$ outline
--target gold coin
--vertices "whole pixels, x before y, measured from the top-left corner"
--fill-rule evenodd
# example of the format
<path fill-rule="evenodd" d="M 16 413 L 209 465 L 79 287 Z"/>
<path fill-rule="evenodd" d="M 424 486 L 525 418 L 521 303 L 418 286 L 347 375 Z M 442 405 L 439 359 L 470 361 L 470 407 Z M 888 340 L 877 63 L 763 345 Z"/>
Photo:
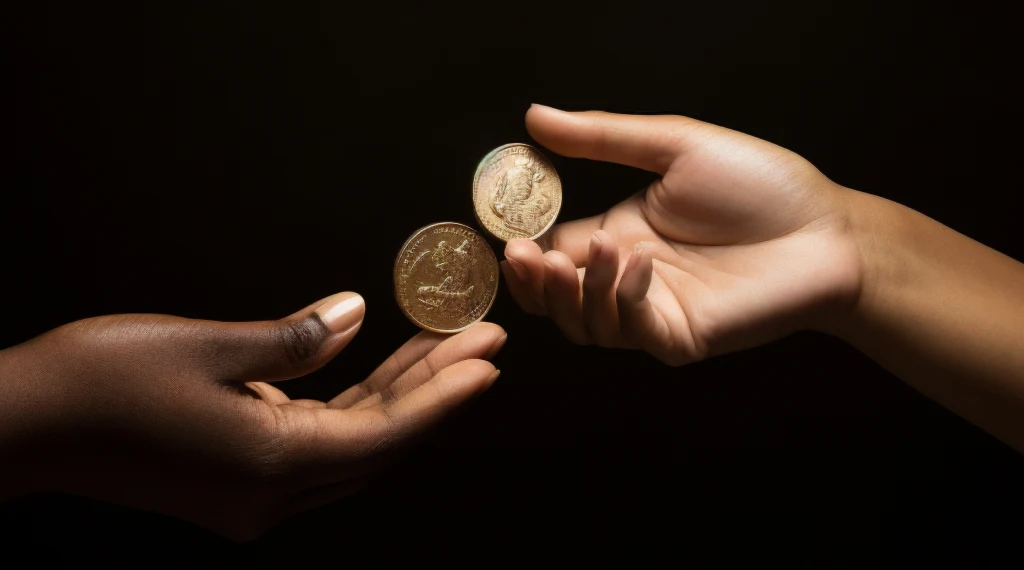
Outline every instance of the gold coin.
<path fill-rule="evenodd" d="M 495 254 L 484 238 L 470 227 L 455 222 L 442 222 L 426 226 L 415 232 L 403 245 L 397 257 L 394 270 L 395 295 L 402 312 L 419 327 L 436 332 L 453 333 L 467 328 L 484 317 L 493 303 L 497 293 L 499 266 Z"/>
<path fill-rule="evenodd" d="M 537 149 L 525 144 L 517 143 L 498 147 L 487 154 L 478 166 L 474 178 L 473 197 L 475 214 L 480 224 L 496 237 L 504 241 L 519 238 L 534 239 L 544 233 L 554 222 L 560 210 L 562 199 L 562 191 L 559 177 L 553 166 Z"/>

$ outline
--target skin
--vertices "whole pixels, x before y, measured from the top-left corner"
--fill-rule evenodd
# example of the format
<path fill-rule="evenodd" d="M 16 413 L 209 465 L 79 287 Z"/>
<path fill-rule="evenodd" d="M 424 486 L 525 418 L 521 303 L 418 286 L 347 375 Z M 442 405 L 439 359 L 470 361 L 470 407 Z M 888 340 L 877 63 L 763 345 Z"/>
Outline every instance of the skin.
<path fill-rule="evenodd" d="M 525 311 L 550 317 L 572 342 L 642 350 L 673 366 L 769 342 L 799 330 L 818 330 L 844 339 L 921 391 L 1024 453 L 1024 266 L 906 207 L 835 184 L 796 153 L 747 135 L 685 117 L 620 115 L 598 112 L 568 113 L 534 104 L 525 117 L 528 130 L 541 145 L 564 156 L 619 163 L 655 172 L 661 178 L 600 216 L 559 224 L 536 241 L 509 241 L 502 266 L 508 287 Z"/>
<path fill-rule="evenodd" d="M 232 323 L 194 320 L 162 315 L 116 315 L 75 322 L 0 353 L 0 403 L 5 411 L 0 430 L 0 465 L 18 467 L 1 471 L 0 492 L 10 496 L 43 490 L 70 493 L 172 515 L 238 540 L 253 539 L 287 516 L 338 499 L 355 491 L 401 448 L 491 385 L 499 374 L 488 360 L 501 348 L 507 336 L 499 326 L 482 322 L 455 336 L 421 332 L 400 348 L 369 377 L 327 402 L 290 399 L 272 383 L 307 374 L 327 363 L 349 343 L 364 321 L 364 300 L 354 293 L 339 293 L 279 321 Z"/>
<path fill-rule="evenodd" d="M 601 216 L 557 225 L 539 244 L 520 239 L 508 243 L 503 269 L 510 291 L 527 312 L 549 315 L 575 342 L 643 349 L 673 366 L 761 344 L 801 329 L 821 330 L 847 340 L 926 394 L 1024 452 L 1024 266 L 905 207 L 834 184 L 801 157 L 765 141 L 691 119 L 562 112 L 536 105 L 527 115 L 527 127 L 538 142 L 566 156 L 618 162 L 659 173 L 659 180 Z M 0 465 L 19 467 L 0 470 L 0 493 L 11 496 L 38 491 L 67 492 L 173 515 L 239 540 L 254 538 L 286 516 L 351 494 L 396 451 L 490 386 L 498 373 L 488 361 L 505 343 L 505 331 L 485 322 L 451 337 L 424 332 L 412 338 L 368 378 L 327 402 L 290 399 L 272 383 L 308 374 L 333 358 L 356 335 L 365 314 L 360 296 L 342 292 L 276 322 L 224 323 L 155 315 L 116 315 L 75 322 L 0 352 L 0 402 L 6 414 L 0 428 Z"/>

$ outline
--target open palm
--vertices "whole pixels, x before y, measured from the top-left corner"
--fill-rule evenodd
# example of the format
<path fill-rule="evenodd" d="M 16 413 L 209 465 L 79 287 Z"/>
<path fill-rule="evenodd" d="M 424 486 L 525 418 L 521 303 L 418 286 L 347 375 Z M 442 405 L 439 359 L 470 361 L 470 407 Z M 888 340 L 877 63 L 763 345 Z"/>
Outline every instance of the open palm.
<path fill-rule="evenodd" d="M 661 174 L 661 179 L 599 216 L 557 225 L 537 242 L 513 239 L 507 246 L 503 271 L 512 294 L 527 312 L 549 315 L 573 342 L 643 349 L 669 364 L 680 364 L 762 343 L 800 329 L 814 326 L 834 308 L 854 300 L 860 285 L 858 254 L 846 236 L 843 191 L 805 160 L 790 151 L 751 136 L 683 117 L 615 115 L 595 112 L 567 113 L 535 105 L 527 114 L 527 128 L 537 141 L 558 154 L 625 164 Z"/>

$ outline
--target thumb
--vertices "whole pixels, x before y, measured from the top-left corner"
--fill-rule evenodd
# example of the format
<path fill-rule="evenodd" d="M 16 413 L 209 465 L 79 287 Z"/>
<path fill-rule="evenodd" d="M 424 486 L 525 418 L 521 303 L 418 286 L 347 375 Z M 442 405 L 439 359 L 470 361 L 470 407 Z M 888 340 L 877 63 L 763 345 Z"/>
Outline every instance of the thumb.
<path fill-rule="evenodd" d="M 565 156 L 618 163 L 643 169 L 663 175 L 677 157 L 693 146 L 692 133 L 695 127 L 717 127 L 689 118 L 677 116 L 655 116 L 615 114 L 596 111 L 568 112 L 541 105 L 533 104 L 526 114 L 526 127 L 532 137 L 546 148 Z"/>
<path fill-rule="evenodd" d="M 333 295 L 281 320 L 240 323 L 217 323 L 214 331 L 212 345 L 207 351 L 220 379 L 233 381 L 273 381 L 293 378 L 307 374 L 323 366 L 350 342 L 362 324 L 366 307 L 361 296 L 351 291 Z"/>

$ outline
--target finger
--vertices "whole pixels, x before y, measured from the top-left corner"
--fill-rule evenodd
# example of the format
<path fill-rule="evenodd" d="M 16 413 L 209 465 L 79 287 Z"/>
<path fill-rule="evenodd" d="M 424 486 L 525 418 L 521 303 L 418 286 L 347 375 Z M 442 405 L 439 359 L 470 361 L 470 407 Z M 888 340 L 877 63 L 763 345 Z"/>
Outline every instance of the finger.
<path fill-rule="evenodd" d="M 549 316 L 555 322 L 570 341 L 577 344 L 587 344 L 591 341 L 582 313 L 582 304 L 579 275 L 576 268 L 565 254 L 555 250 L 551 250 L 544 254 L 545 270 L 544 290 L 545 294 L 545 305 Z"/>
<path fill-rule="evenodd" d="M 350 342 L 362 324 L 365 312 L 364 300 L 358 294 L 347 292 L 331 296 L 318 303 L 315 307 L 280 320 L 242 323 L 213 323 L 202 339 L 207 362 L 221 380 L 272 381 L 297 377 L 322 367 Z"/>
<path fill-rule="evenodd" d="M 595 111 L 567 112 L 540 105 L 533 105 L 526 114 L 526 127 L 532 137 L 545 147 L 565 156 L 612 162 L 640 168 L 663 175 L 675 159 L 694 144 L 693 127 L 713 127 L 705 123 L 680 116 L 646 116 L 615 114 Z"/>
<path fill-rule="evenodd" d="M 310 399 L 294 399 L 289 402 L 289 404 L 307 408 L 326 408 L 327 404 L 322 401 Z"/>
<path fill-rule="evenodd" d="M 251 390 L 258 397 L 265 402 L 273 406 L 289 403 L 291 400 L 284 392 L 272 385 L 265 382 L 245 382 L 245 386 Z"/>
<path fill-rule="evenodd" d="M 616 300 L 620 326 L 623 336 L 647 352 L 668 363 L 674 364 L 678 356 L 672 353 L 671 348 L 664 340 L 672 338 L 666 321 L 655 309 L 647 296 L 653 276 L 653 260 L 650 253 L 643 243 L 638 243 L 634 246 L 616 290 Z"/>
<path fill-rule="evenodd" d="M 289 404 L 307 408 L 322 408 L 326 407 L 326 403 L 317 400 L 307 399 L 300 399 L 292 400 L 282 391 L 271 384 L 264 382 L 245 382 L 245 386 L 251 390 L 261 399 L 268 404 L 277 406 L 280 405 Z"/>
<path fill-rule="evenodd" d="M 328 406 L 332 408 L 344 409 L 383 389 L 429 353 L 449 336 L 429 331 L 422 331 L 405 343 L 386 360 L 364 381 L 354 385 L 328 402 Z"/>
<path fill-rule="evenodd" d="M 514 239 L 507 243 L 505 249 L 505 257 L 516 274 L 525 285 L 525 289 L 538 305 L 544 306 L 544 264 L 543 251 L 534 241 L 523 239 Z"/>
<path fill-rule="evenodd" d="M 542 251 L 557 250 L 567 255 L 575 267 L 584 267 L 588 259 L 590 239 L 595 231 L 601 228 L 604 220 L 603 215 L 556 224 L 547 232 L 535 240 Z"/>
<path fill-rule="evenodd" d="M 403 443 L 435 425 L 442 419 L 491 386 L 500 374 L 491 363 L 483 360 L 465 360 L 454 364 L 440 371 L 428 381 L 414 389 L 403 397 L 388 404 L 378 407 L 380 417 L 389 430 L 386 438 L 389 446 Z"/>
<path fill-rule="evenodd" d="M 491 360 L 504 345 L 508 335 L 500 326 L 490 323 L 479 323 L 460 333 L 447 338 L 422 359 L 414 364 L 392 383 L 353 406 L 353 410 L 380 404 L 388 404 L 402 397 L 429 380 L 440 371 L 458 362 L 471 359 Z"/>
<path fill-rule="evenodd" d="M 615 298 L 615 286 L 618 275 L 619 259 L 618 247 L 611 235 L 601 229 L 592 234 L 588 262 L 582 286 L 583 290 L 582 304 L 584 319 L 591 338 L 596 344 L 608 347 L 621 346 L 623 340 L 619 330 L 618 311 Z"/>
<path fill-rule="evenodd" d="M 508 288 L 513 298 L 525 312 L 534 315 L 542 316 L 546 314 L 543 305 L 537 301 L 529 290 L 529 283 L 522 278 L 516 273 L 516 269 L 508 259 L 499 263 Z"/>
<path fill-rule="evenodd" d="M 398 449 L 493 384 L 499 373 L 487 360 L 463 360 L 444 369 L 403 397 L 386 405 L 375 406 L 360 410 L 327 408 L 309 409 L 287 405 L 279 408 L 284 414 L 283 424 L 294 426 L 293 449 L 295 475 L 291 483 L 297 489 L 324 485 L 341 479 L 370 474 L 389 460 Z"/>

